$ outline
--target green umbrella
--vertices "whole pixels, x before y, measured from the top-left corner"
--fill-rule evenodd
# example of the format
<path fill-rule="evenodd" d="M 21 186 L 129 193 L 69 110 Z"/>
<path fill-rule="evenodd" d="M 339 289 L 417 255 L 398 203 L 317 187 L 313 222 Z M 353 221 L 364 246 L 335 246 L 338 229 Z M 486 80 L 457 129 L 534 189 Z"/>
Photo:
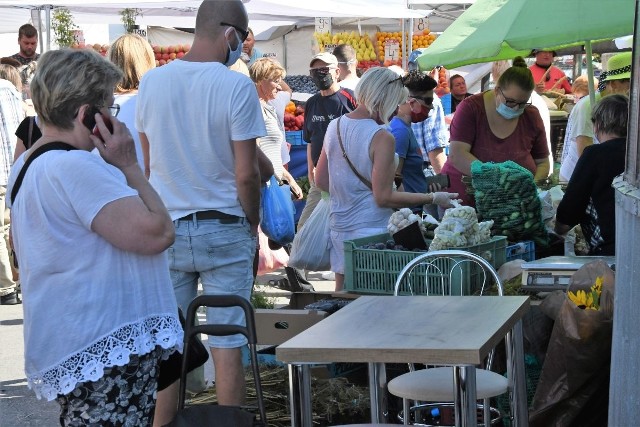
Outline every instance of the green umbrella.
<path fill-rule="evenodd" d="M 440 37 L 418 57 L 418 64 L 421 70 L 429 70 L 440 65 L 450 68 L 454 68 L 465 65 L 500 60 L 529 55 L 532 49 L 555 49 L 633 34 L 635 0 L 478 0 L 446 29 Z"/>

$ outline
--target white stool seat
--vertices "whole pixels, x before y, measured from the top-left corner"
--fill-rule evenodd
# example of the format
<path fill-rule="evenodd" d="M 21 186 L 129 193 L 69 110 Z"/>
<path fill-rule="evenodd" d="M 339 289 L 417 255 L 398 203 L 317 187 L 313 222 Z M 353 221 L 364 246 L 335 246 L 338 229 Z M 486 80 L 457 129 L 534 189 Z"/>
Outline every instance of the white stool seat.
<path fill-rule="evenodd" d="M 439 402 L 443 401 L 450 402 L 454 400 L 453 367 L 437 367 L 409 372 L 395 378 L 388 383 L 388 389 L 390 393 L 401 398 L 420 401 Z M 482 369 L 476 369 L 476 381 L 477 399 L 489 398 L 505 393 L 508 389 L 508 379 L 494 372 Z"/>

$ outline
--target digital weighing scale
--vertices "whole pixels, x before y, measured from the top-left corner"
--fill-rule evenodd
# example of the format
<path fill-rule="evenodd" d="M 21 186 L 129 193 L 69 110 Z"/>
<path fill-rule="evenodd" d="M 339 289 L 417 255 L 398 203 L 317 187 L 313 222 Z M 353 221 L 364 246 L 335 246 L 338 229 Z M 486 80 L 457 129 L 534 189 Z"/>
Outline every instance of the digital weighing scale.
<path fill-rule="evenodd" d="M 538 292 L 547 292 L 555 290 L 561 290 L 565 291 L 573 274 L 586 263 L 600 259 L 604 261 L 615 271 L 615 256 L 552 256 L 521 264 L 523 270 L 522 279 L 523 290 Z"/>

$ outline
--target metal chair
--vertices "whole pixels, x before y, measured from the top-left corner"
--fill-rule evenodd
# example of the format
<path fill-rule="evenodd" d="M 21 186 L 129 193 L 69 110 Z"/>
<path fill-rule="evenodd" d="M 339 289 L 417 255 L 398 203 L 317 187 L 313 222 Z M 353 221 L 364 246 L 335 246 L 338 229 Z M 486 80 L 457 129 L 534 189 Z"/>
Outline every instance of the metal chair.
<path fill-rule="evenodd" d="M 394 295 L 404 294 L 415 295 L 482 295 L 495 283 L 499 297 L 503 295 L 502 283 L 495 269 L 483 258 L 475 254 L 458 250 L 444 250 L 424 253 L 407 264 L 400 273 L 394 286 Z M 409 401 L 424 402 L 454 402 L 454 372 L 452 367 L 430 367 L 416 371 L 412 363 L 408 372 L 395 378 L 388 383 L 388 389 L 390 393 L 403 399 L 403 411 L 400 417 L 404 425 L 409 425 L 410 414 L 432 406 L 420 404 L 410 407 Z M 477 398 L 483 400 L 483 404 L 477 406 L 483 408 L 485 426 L 491 424 L 491 414 L 500 412 L 489 407 L 489 399 L 507 392 L 510 388 L 510 381 L 500 374 L 490 371 L 493 360 L 493 350 L 488 357 L 483 369 L 476 369 L 476 386 Z M 505 338 L 509 352 L 510 336 Z"/>

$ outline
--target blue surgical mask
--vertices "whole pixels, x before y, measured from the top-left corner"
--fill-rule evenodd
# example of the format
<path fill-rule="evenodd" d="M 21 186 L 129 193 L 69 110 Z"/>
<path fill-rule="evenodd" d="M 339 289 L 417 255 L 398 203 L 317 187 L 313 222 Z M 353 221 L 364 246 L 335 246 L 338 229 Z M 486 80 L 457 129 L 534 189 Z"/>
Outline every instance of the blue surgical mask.
<path fill-rule="evenodd" d="M 233 30 L 238 42 L 235 50 L 233 50 L 227 40 L 227 43 L 229 50 L 226 61 L 225 61 L 224 65 L 228 67 L 236 63 L 237 60 L 241 57 L 243 45 L 242 41 L 240 39 L 236 30 Z"/>
<path fill-rule="evenodd" d="M 496 110 L 499 115 L 508 120 L 514 119 L 518 117 L 523 114 L 524 110 L 524 108 L 521 109 L 516 107 L 517 108 L 513 109 L 509 107 L 504 103 L 500 103 Z"/>

